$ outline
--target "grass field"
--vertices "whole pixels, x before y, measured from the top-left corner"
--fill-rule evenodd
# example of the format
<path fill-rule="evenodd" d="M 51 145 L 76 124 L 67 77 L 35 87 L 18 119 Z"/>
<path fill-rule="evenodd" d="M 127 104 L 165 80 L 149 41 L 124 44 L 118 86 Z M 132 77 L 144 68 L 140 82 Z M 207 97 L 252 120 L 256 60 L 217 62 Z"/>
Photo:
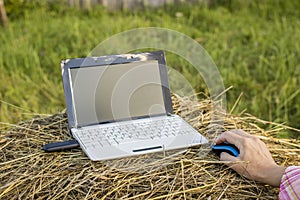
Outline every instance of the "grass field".
<path fill-rule="evenodd" d="M 196 5 L 169 6 L 162 8 L 131 12 L 127 11 L 117 12 L 110 12 L 101 7 L 88 11 L 84 11 L 58 6 L 46 6 L 28 7 L 24 9 L 9 7 L 10 25 L 8 29 L 0 28 L 0 78 L 1 82 L 0 91 L 0 121 L 12 123 L 32 117 L 36 113 L 43 113 L 47 114 L 62 111 L 65 107 L 59 64 L 61 59 L 73 57 L 84 57 L 100 42 L 114 34 L 127 30 L 139 27 L 163 27 L 173 29 L 190 36 L 201 44 L 211 56 L 218 67 L 224 80 L 225 87 L 234 86 L 227 94 L 228 110 L 232 108 L 239 96 L 243 94 L 239 103 L 233 112 L 238 113 L 246 109 L 247 112 L 266 120 L 283 123 L 300 129 L 300 1 L 267 0 L 257 1 L 244 1 L 232 0 L 225 3 L 221 1 L 210 6 Z M 195 72 L 187 62 L 169 54 L 167 58 L 169 65 L 181 72 L 199 92 L 207 89 L 199 77 L 194 77 Z M 298 137 L 297 133 L 284 133 L 280 136 L 289 136 Z"/>

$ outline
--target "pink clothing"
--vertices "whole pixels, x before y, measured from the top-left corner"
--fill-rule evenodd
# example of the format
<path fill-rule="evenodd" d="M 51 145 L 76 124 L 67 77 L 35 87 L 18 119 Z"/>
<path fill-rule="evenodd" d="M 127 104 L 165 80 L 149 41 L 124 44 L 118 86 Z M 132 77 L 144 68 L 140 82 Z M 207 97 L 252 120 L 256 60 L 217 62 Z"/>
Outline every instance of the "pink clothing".
<path fill-rule="evenodd" d="M 300 166 L 293 166 L 286 168 L 286 169 L 283 176 L 281 180 L 279 198 L 279 200 L 293 200 L 300 199 Z"/>

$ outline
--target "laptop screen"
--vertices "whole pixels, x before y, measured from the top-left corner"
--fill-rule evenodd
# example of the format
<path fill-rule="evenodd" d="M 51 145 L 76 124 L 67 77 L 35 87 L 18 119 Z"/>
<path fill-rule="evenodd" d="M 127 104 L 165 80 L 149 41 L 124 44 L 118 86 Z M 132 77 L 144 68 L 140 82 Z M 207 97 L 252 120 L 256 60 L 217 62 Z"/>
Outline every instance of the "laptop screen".
<path fill-rule="evenodd" d="M 166 113 L 161 79 L 159 65 L 157 60 L 146 60 L 148 61 L 143 61 L 120 64 L 97 66 L 93 66 L 77 68 L 69 68 L 69 79 L 71 82 L 71 90 L 73 105 L 74 118 L 76 124 L 80 126 L 84 125 L 129 119 L 147 116 L 160 115 Z"/>

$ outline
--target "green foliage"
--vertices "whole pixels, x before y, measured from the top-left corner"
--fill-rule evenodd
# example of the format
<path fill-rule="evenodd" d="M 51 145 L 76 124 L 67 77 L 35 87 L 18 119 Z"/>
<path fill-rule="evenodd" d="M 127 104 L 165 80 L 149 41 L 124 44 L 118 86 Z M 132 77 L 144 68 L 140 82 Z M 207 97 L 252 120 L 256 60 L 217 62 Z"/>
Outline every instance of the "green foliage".
<path fill-rule="evenodd" d="M 37 8 L 45 7 L 47 5 L 47 1 L 41 0 L 4 0 L 6 11 L 10 19 L 14 19 L 16 18 L 23 17 L 24 13 L 29 11 L 29 12 Z"/>
<path fill-rule="evenodd" d="M 234 86 L 227 94 L 228 110 L 231 109 L 239 95 L 243 92 L 243 97 L 234 112 L 238 113 L 245 109 L 250 113 L 267 120 L 283 123 L 300 129 L 300 78 L 300 2 L 275 0 L 252 1 L 248 0 L 214 1 L 210 4 L 193 5 L 185 4 L 178 6 L 166 6 L 160 9 L 148 9 L 132 12 L 127 11 L 117 12 L 110 12 L 101 7 L 96 7 L 88 11 L 83 11 L 68 7 L 62 4 L 45 4 L 45 1 L 33 1 L 23 8 L 25 0 L 7 0 L 6 4 L 10 19 L 10 27 L 5 30 L 0 30 L 0 78 L 1 82 L 0 93 L 1 100 L 20 107 L 25 110 L 17 109 L 5 103 L 0 103 L 1 121 L 15 122 L 26 117 L 28 113 L 53 113 L 63 110 L 65 106 L 59 64 L 61 59 L 73 57 L 84 57 L 99 43 L 112 35 L 132 28 L 156 26 L 169 28 L 184 33 L 199 42 L 207 51 L 218 66 L 224 80 L 225 87 Z M 167 54 L 168 65 L 174 67 L 186 77 L 198 92 L 207 92 L 201 77 L 195 76 L 196 72 L 187 62 L 171 54 Z M 287 136 L 286 132 L 280 136 Z"/>

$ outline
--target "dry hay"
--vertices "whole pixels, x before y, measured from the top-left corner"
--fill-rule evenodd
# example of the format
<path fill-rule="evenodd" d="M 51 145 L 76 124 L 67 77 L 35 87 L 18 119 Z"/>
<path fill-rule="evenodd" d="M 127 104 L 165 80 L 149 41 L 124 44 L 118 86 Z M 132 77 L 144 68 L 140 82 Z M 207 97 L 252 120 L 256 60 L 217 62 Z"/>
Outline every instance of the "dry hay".
<path fill-rule="evenodd" d="M 76 149 L 64 152 L 46 153 L 41 150 L 42 145 L 46 143 L 70 139 L 67 124 L 66 114 L 57 114 L 45 118 L 37 117 L 31 120 L 17 124 L 10 128 L 2 129 L 0 136 L 0 156 L 1 160 L 0 167 L 0 199 L 277 199 L 278 189 L 259 183 L 245 179 L 224 165 L 218 159 L 210 150 L 209 146 L 190 149 L 186 152 L 181 152 L 171 155 L 154 155 L 147 155 L 103 162 L 91 162 L 80 149 Z M 277 163 L 284 165 L 299 165 L 300 142 L 295 140 L 285 140 L 273 139 L 273 135 L 286 128 L 282 125 L 273 126 L 272 130 L 266 131 L 258 127 L 258 123 L 267 123 L 249 115 L 244 114 L 240 116 L 228 115 L 225 121 L 224 128 L 226 130 L 241 128 L 253 134 L 260 136 L 269 147 Z M 186 119 L 204 135 L 209 136 L 212 129 L 209 128 L 211 112 L 211 102 L 207 100 L 195 102 L 179 97 L 173 98 L 175 111 Z"/>

